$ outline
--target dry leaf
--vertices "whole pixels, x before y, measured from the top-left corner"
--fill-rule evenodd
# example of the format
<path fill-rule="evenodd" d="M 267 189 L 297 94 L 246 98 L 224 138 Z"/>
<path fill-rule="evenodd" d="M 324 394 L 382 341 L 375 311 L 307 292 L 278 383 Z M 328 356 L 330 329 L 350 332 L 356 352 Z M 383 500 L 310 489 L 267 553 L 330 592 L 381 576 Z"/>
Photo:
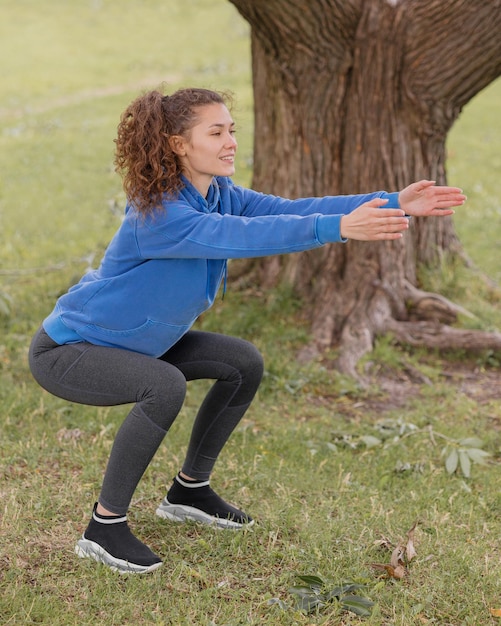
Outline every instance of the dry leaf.
<path fill-rule="evenodd" d="M 83 436 L 83 432 L 78 428 L 72 429 L 62 428 L 55 434 L 59 442 L 66 440 L 72 440 L 74 441 L 79 439 Z"/>
<path fill-rule="evenodd" d="M 393 573 L 393 578 L 400 579 L 401 579 L 408 575 L 408 571 L 407 570 L 403 564 L 399 564 L 394 570 Z"/>
<path fill-rule="evenodd" d="M 390 563 L 393 568 L 395 568 L 399 566 L 400 565 L 404 565 L 403 557 L 404 555 L 404 548 L 401 546 L 397 546 L 393 551 L 391 556 Z"/>
<path fill-rule="evenodd" d="M 406 546 L 406 557 L 408 563 L 417 555 L 414 545 L 414 533 L 416 528 L 417 522 L 415 522 L 411 529 L 408 531 L 407 536 L 408 540 Z"/>
<path fill-rule="evenodd" d="M 498 609 L 490 608 L 490 614 L 494 617 L 501 617 L 501 608 Z"/>
<path fill-rule="evenodd" d="M 374 545 L 388 550 L 392 550 L 394 548 L 394 544 L 387 538 L 383 536 L 381 539 L 374 541 Z"/>
<path fill-rule="evenodd" d="M 389 564 L 380 564 L 374 563 L 370 565 L 375 569 L 386 572 L 389 577 L 401 580 L 409 574 L 408 570 L 406 566 L 417 554 L 414 545 L 414 533 L 417 525 L 416 521 L 407 533 L 407 541 L 405 545 L 400 544 L 395 547 L 388 539 L 384 538 L 375 542 L 375 545 L 389 549 L 392 549 L 392 552 Z"/>
<path fill-rule="evenodd" d="M 395 567 L 389 564 L 382 564 L 372 563 L 371 566 L 375 569 L 386 572 L 389 577 L 397 579 L 401 579 L 405 577 L 408 573 L 404 565 L 400 564 Z"/>

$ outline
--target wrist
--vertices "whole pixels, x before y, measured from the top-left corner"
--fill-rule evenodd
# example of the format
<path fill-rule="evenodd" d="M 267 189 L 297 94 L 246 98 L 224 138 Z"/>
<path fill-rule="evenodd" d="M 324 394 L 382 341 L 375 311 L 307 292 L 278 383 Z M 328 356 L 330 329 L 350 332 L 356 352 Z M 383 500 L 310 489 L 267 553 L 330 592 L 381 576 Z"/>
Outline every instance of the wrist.
<path fill-rule="evenodd" d="M 388 203 L 383 208 L 402 208 L 405 212 L 405 208 L 401 206 L 400 201 L 400 192 L 396 192 L 388 193 L 385 192 L 382 197 L 385 199 L 388 199 Z M 405 217 L 409 218 L 412 216 L 406 212 Z"/>

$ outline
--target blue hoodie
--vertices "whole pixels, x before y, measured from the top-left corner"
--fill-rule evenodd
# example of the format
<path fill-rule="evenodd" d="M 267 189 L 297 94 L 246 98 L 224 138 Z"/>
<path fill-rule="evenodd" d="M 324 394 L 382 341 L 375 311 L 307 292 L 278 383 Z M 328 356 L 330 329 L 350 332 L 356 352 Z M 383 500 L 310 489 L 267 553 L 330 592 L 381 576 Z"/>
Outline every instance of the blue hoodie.
<path fill-rule="evenodd" d="M 99 268 L 88 272 L 58 300 L 53 311 L 43 322 L 44 329 L 55 342 L 62 344 L 85 341 L 97 345 L 121 348 L 157 357 L 163 354 L 187 332 L 200 314 L 212 305 L 226 271 L 226 259 L 264 256 L 304 251 L 323 245 L 320 225 L 323 215 L 329 215 L 329 241 L 343 241 L 340 234 L 340 221 L 343 214 L 348 214 L 363 203 L 374 198 L 390 199 L 386 207 L 398 207 L 398 195 L 379 192 L 364 195 L 323 197 L 292 200 L 256 192 L 236 185 L 229 178 L 215 177 L 205 199 L 186 179 L 177 199 L 165 200 L 162 209 L 145 218 L 128 203 L 124 220 L 107 248 Z"/>

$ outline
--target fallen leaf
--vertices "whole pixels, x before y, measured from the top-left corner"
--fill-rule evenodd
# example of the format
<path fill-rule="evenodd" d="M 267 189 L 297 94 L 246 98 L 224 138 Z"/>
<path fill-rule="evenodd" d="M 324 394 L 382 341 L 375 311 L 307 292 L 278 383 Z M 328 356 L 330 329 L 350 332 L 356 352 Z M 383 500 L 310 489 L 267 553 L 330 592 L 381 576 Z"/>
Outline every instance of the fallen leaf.
<path fill-rule="evenodd" d="M 407 562 L 410 562 L 417 554 L 414 545 L 414 533 L 418 522 L 415 522 L 407 534 L 407 538 L 408 538 L 406 546 L 406 554 Z"/>
<path fill-rule="evenodd" d="M 501 608 L 498 609 L 490 608 L 490 612 L 493 617 L 501 617 Z"/>
<path fill-rule="evenodd" d="M 397 546 L 393 551 L 391 556 L 390 563 L 393 568 L 395 568 L 399 566 L 400 565 L 404 565 L 403 557 L 404 555 L 404 550 L 403 546 Z"/>
<path fill-rule="evenodd" d="M 61 428 L 56 434 L 58 441 L 61 442 L 65 440 L 72 440 L 74 441 L 79 439 L 83 436 L 83 432 L 78 428 L 73 429 Z"/>
<path fill-rule="evenodd" d="M 404 565 L 400 564 L 394 567 L 390 564 L 382 564 L 372 563 L 371 566 L 375 569 L 386 572 L 389 577 L 400 580 L 401 579 L 408 575 L 408 573 Z"/>
<path fill-rule="evenodd" d="M 374 543 L 380 547 L 392 549 L 392 552 L 389 564 L 384 564 L 372 563 L 371 566 L 375 569 L 386 572 L 389 577 L 400 580 L 408 575 L 407 565 L 417 554 L 414 545 L 414 535 L 417 524 L 416 521 L 407 533 L 407 541 L 405 545 L 400 544 L 395 547 L 388 539 L 384 537 Z"/>
<path fill-rule="evenodd" d="M 374 545 L 388 550 L 392 550 L 394 548 L 394 544 L 387 538 L 383 536 L 381 539 L 377 540 L 374 541 Z"/>
<path fill-rule="evenodd" d="M 394 569 L 393 574 L 393 578 L 398 579 L 402 579 L 408 575 L 408 571 L 404 565 L 400 564 Z"/>

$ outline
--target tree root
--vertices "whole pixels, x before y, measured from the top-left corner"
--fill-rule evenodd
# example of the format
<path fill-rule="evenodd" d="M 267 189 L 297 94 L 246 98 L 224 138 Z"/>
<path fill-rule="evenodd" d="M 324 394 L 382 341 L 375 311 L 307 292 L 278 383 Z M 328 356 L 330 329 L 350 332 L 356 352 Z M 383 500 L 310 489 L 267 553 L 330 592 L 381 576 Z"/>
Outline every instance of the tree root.
<path fill-rule="evenodd" d="M 397 341 L 416 347 L 424 347 L 444 349 L 462 349 L 470 351 L 493 350 L 501 350 L 501 332 L 488 332 L 477 330 L 460 329 L 436 322 L 425 321 L 409 322 L 401 322 L 390 318 L 386 325 L 386 330 L 391 333 Z"/>
<path fill-rule="evenodd" d="M 399 321 L 389 317 L 376 333 L 373 328 L 366 326 L 365 329 L 358 328 L 356 333 L 344 332 L 344 341 L 339 347 L 339 355 L 335 362 L 335 366 L 338 371 L 364 383 L 356 369 L 358 361 L 370 351 L 368 339 L 370 335 L 374 339 L 376 335 L 391 334 L 398 343 L 418 347 L 438 349 L 460 349 L 472 352 L 478 352 L 486 350 L 501 351 L 501 333 L 456 328 L 434 321 Z M 308 352 L 305 348 L 302 353 L 303 358 Z M 316 354 L 310 347 L 309 354 Z"/>
<path fill-rule="evenodd" d="M 438 294 L 422 291 L 405 280 L 404 291 L 409 318 L 405 321 L 388 318 L 384 325 L 384 330 L 391 333 L 400 342 L 415 346 L 435 348 L 463 349 L 471 351 L 479 351 L 488 349 L 501 350 L 501 333 L 476 330 L 454 328 L 449 325 L 456 322 L 461 315 L 471 318 L 475 317 L 472 313 Z"/>
<path fill-rule="evenodd" d="M 459 349 L 475 352 L 486 350 L 501 351 L 501 333 L 476 330 L 455 328 L 450 325 L 458 320 L 458 316 L 475 317 L 471 313 L 462 307 L 451 302 L 441 295 L 423 291 L 406 282 L 404 289 L 405 306 L 396 306 L 403 298 L 386 285 L 378 283 L 371 299 L 363 305 L 362 301 L 358 302 L 346 320 L 337 345 L 339 355 L 334 364 L 337 370 L 358 380 L 363 383 L 357 369 L 358 361 L 373 348 L 375 337 L 390 333 L 397 342 L 415 347 L 421 347 L 439 349 Z M 318 335 L 310 345 L 303 348 L 299 356 L 303 362 L 317 356 L 325 347 L 325 337 Z"/>
<path fill-rule="evenodd" d="M 474 315 L 462 307 L 450 301 L 442 295 L 423 291 L 414 286 L 408 281 L 404 281 L 404 297 L 406 302 L 409 319 L 433 321 L 449 324 L 456 322 L 460 314 L 473 319 Z"/>

